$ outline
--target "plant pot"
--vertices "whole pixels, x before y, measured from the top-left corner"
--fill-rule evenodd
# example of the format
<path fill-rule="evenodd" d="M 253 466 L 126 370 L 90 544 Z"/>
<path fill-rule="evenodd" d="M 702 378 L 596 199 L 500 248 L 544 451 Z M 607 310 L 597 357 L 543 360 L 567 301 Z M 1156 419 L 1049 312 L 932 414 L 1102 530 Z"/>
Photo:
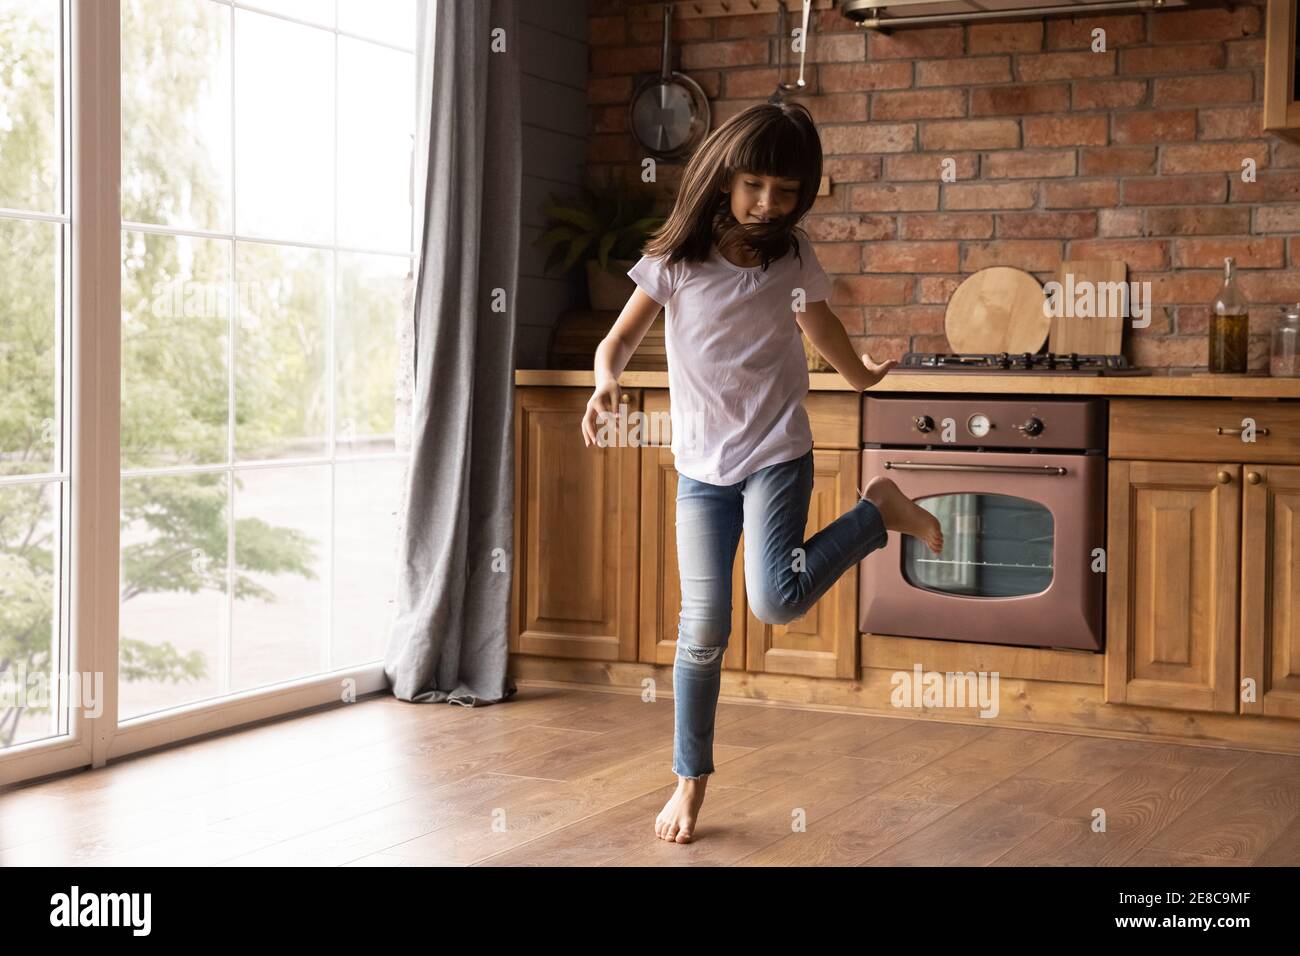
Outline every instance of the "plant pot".
<path fill-rule="evenodd" d="M 608 259 L 609 269 L 602 269 L 597 259 L 591 259 L 586 262 L 589 296 L 592 310 L 621 312 L 636 288 L 636 283 L 625 274 L 636 264 L 636 260 L 624 260 Z"/>

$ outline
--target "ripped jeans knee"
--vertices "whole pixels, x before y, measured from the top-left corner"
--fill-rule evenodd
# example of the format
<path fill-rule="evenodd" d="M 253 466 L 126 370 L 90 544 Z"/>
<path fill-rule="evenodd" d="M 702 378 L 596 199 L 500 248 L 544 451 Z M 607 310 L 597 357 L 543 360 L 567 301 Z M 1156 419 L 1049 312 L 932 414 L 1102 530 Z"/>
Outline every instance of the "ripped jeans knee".
<path fill-rule="evenodd" d="M 678 640 L 677 654 L 679 658 L 684 656 L 692 663 L 700 665 L 710 665 L 715 663 L 725 648 L 720 646 L 695 645 Z"/>

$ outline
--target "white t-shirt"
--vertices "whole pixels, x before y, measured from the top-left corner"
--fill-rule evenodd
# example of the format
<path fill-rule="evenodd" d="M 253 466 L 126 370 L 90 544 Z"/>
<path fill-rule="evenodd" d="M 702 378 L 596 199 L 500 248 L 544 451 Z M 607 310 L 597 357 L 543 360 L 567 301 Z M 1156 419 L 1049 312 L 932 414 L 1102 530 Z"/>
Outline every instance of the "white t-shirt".
<path fill-rule="evenodd" d="M 665 336 L 669 376 L 672 436 L 671 447 L 678 473 L 707 484 L 733 485 L 766 466 L 803 457 L 812 447 L 811 429 L 802 402 L 808 390 L 807 366 L 795 313 L 793 291 L 802 288 L 806 304 L 827 299 L 832 287 L 809 242 L 798 236 L 803 266 L 791 251 L 763 268 L 737 266 L 723 257 L 714 244 L 708 261 L 665 265 L 664 259 L 642 257 L 627 274 L 666 311 Z"/>

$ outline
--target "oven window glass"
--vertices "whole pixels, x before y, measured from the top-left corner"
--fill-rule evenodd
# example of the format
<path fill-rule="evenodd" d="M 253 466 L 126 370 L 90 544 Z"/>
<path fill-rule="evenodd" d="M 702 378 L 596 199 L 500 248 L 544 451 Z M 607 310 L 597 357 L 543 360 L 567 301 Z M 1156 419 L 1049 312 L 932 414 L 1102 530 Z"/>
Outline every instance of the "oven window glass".
<path fill-rule="evenodd" d="M 1041 504 L 1022 498 L 998 494 L 964 493 L 920 498 L 917 503 L 940 519 L 945 541 L 943 553 L 935 555 L 925 544 L 912 536 L 903 537 L 903 570 L 906 580 L 914 586 L 963 596 L 1002 597 L 1036 594 L 1045 591 L 1052 581 L 1054 524 L 1051 512 Z"/>

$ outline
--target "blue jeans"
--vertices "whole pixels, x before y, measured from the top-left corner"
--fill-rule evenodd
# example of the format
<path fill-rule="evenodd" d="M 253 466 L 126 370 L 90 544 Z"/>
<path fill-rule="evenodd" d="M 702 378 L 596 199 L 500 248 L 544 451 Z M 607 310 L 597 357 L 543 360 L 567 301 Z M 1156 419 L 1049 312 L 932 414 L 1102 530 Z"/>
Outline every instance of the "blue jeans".
<path fill-rule="evenodd" d="M 694 778 L 714 772 L 712 748 L 722 660 L 731 629 L 733 565 L 742 527 L 745 533 L 744 569 L 748 602 L 756 617 L 768 624 L 786 624 L 804 614 L 846 571 L 886 543 L 887 533 L 878 508 L 865 498 L 806 541 L 804 537 L 814 477 L 813 450 L 800 458 L 767 466 L 732 486 L 711 485 L 679 475 L 676 503 L 676 540 L 682 599 L 673 680 L 675 715 L 673 773 Z"/>

